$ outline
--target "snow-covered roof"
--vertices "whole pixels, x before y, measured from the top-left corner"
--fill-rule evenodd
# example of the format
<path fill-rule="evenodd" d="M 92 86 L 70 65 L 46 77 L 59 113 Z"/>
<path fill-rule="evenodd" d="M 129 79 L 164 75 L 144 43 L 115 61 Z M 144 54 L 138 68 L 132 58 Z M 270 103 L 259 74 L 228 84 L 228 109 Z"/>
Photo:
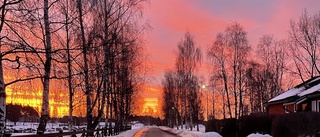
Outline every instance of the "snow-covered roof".
<path fill-rule="evenodd" d="M 318 76 L 310 79 L 305 82 L 300 84 L 293 88 L 275 97 L 268 101 L 269 102 L 279 101 L 280 100 L 285 99 L 296 96 L 301 97 L 315 92 L 320 91 L 320 76 Z"/>
<path fill-rule="evenodd" d="M 320 90 L 320 83 L 318 83 L 318 84 L 302 92 L 298 94 L 298 96 L 302 96 L 310 94 L 316 92 Z"/>
<path fill-rule="evenodd" d="M 293 88 L 275 97 L 268 101 L 269 102 L 277 101 L 280 100 L 295 96 L 303 91 L 304 91 L 304 87 L 299 87 L 301 88 Z"/>

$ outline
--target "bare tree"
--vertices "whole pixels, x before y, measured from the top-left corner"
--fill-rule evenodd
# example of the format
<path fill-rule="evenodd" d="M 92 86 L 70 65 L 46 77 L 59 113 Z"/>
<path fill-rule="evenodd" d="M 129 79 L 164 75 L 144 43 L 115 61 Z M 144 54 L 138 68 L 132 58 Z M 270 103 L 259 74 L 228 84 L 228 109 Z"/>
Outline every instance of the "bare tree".
<path fill-rule="evenodd" d="M 166 71 L 168 72 L 165 72 L 164 78 L 162 82 L 164 103 L 162 108 L 164 113 L 165 120 L 167 121 L 167 125 L 172 128 L 173 128 L 174 125 L 178 127 L 177 123 L 176 122 L 177 118 L 175 117 L 178 116 L 177 110 L 178 106 L 178 102 L 179 102 L 178 98 L 177 81 L 176 77 L 175 72 L 171 71 Z"/>
<path fill-rule="evenodd" d="M 87 116 L 88 128 L 93 129 L 99 122 L 103 114 L 103 110 L 106 110 L 106 120 L 109 121 L 110 126 L 109 133 L 112 133 L 111 119 L 115 120 L 115 130 L 116 132 L 123 129 L 124 125 L 129 121 L 127 120 L 131 113 L 132 97 L 139 87 L 143 79 L 136 74 L 137 70 L 141 65 L 142 58 L 141 54 L 143 49 L 141 46 L 140 36 L 145 29 L 137 24 L 138 20 L 141 16 L 141 10 L 144 0 L 104 0 L 92 2 L 79 0 L 77 3 L 80 37 L 82 48 L 84 83 L 87 101 Z M 83 2 L 86 2 L 88 6 L 83 6 Z M 93 22 L 87 18 L 94 20 Z M 96 117 L 93 119 L 93 114 Z M 94 11 L 90 9 L 95 9 Z"/>
<path fill-rule="evenodd" d="M 182 104 L 181 102 L 180 108 L 183 112 L 180 112 L 181 116 L 181 121 L 183 121 L 183 117 L 185 121 L 185 122 L 189 121 L 192 126 L 193 124 L 192 118 L 188 119 L 186 118 L 191 117 L 192 117 L 193 112 L 194 113 L 189 103 L 191 103 L 190 100 L 192 97 L 192 91 L 190 86 L 192 86 L 194 81 L 192 81 L 194 74 L 195 71 L 199 65 L 202 59 L 202 57 L 201 50 L 197 47 L 195 46 L 195 42 L 193 36 L 188 32 L 187 32 L 184 37 L 178 44 L 178 55 L 176 59 L 176 68 L 179 81 L 180 79 L 178 87 L 181 100 Z M 181 123 L 181 129 L 182 127 L 182 122 Z M 186 124 L 187 127 L 187 123 L 184 124 Z"/>
<path fill-rule="evenodd" d="M 226 65 L 227 65 L 228 52 L 228 48 L 225 43 L 225 39 L 222 33 L 218 33 L 220 34 L 217 34 L 216 39 L 211 47 L 209 47 L 208 54 L 207 52 L 209 58 L 211 59 L 213 67 L 211 68 L 217 68 L 218 72 L 218 73 L 215 71 L 217 70 L 210 72 L 213 73 L 211 77 L 219 79 L 222 79 L 224 87 L 223 91 L 224 91 L 226 96 L 227 102 L 227 106 L 229 115 L 232 119 L 231 103 L 230 98 L 230 93 L 228 83 L 228 78 Z M 223 110 L 225 113 L 225 108 L 223 104 Z M 216 77 L 215 74 L 217 74 L 218 75 Z"/>
<path fill-rule="evenodd" d="M 289 34 L 290 40 L 291 41 L 290 48 L 291 56 L 293 60 L 295 65 L 295 69 L 291 71 L 298 76 L 299 76 L 302 81 L 313 77 L 320 74 L 320 70 L 318 65 L 319 63 L 319 50 L 320 42 L 319 44 L 320 32 L 319 34 L 320 28 L 319 24 L 320 16 L 320 12 L 318 12 L 312 16 L 306 11 L 304 11 L 298 21 L 291 21 L 290 24 L 290 30 Z"/>
<path fill-rule="evenodd" d="M 75 94 L 80 94 L 77 90 L 77 85 L 81 85 L 79 83 L 75 82 L 80 73 L 76 70 L 79 70 L 79 66 L 77 62 L 80 62 L 81 59 L 77 58 L 80 52 L 79 47 L 77 47 L 75 43 L 75 39 L 72 39 L 72 37 L 77 37 L 76 34 L 77 30 L 75 29 L 77 28 L 74 22 L 77 19 L 76 14 L 77 11 L 75 2 L 70 2 L 67 0 L 63 1 L 60 1 L 58 4 L 59 12 L 62 16 L 61 23 L 62 24 L 61 29 L 56 36 L 58 41 L 60 42 L 62 48 L 60 52 L 60 58 L 61 62 L 59 65 L 62 69 L 59 70 L 61 71 L 63 76 L 59 76 L 62 78 L 66 77 L 66 83 L 68 84 L 64 85 L 68 88 L 69 100 L 69 118 L 68 122 L 69 126 L 69 131 L 73 130 L 72 129 L 73 123 L 73 112 L 76 107 L 76 104 L 82 103 L 80 102 L 82 101 L 74 97 Z M 67 70 L 66 72 L 63 70 Z"/>
<path fill-rule="evenodd" d="M 266 81 L 269 81 L 269 79 L 265 77 L 264 78 L 264 73 L 268 73 L 264 70 L 262 65 L 256 62 L 252 62 L 254 61 L 250 62 L 249 63 L 248 68 L 246 72 L 246 78 L 247 76 L 246 82 L 245 84 L 247 89 L 247 93 L 249 97 L 250 107 L 250 111 L 251 113 L 264 112 L 264 104 L 266 100 L 266 94 L 267 94 L 265 90 L 266 86 L 265 85 Z"/>
<path fill-rule="evenodd" d="M 217 63 L 221 71 L 221 77 L 225 86 L 224 85 L 224 89 L 226 94 L 227 102 L 227 106 L 229 110 L 229 114 L 231 118 L 233 117 L 232 112 L 234 113 L 234 118 L 239 118 L 243 113 L 244 101 L 243 103 L 244 87 L 244 81 L 245 77 L 244 77 L 246 66 L 247 59 L 250 49 L 250 45 L 249 47 L 247 37 L 247 33 L 241 25 L 236 22 L 227 27 L 224 33 L 218 34 L 215 42 L 212 47 L 209 47 L 209 51 L 208 53 L 209 57 L 213 59 L 214 63 Z M 231 95 L 230 89 L 233 94 L 233 106 L 231 106 Z M 229 80 L 230 77 L 233 80 Z"/>
<path fill-rule="evenodd" d="M 51 32 L 50 28 L 49 11 L 49 2 L 48 0 L 44 0 L 43 12 L 44 18 L 45 44 L 44 42 L 45 52 L 44 74 L 43 83 L 43 90 L 42 109 L 40 118 L 40 122 L 37 130 L 37 134 L 43 134 L 45 131 L 47 122 L 49 118 L 49 94 L 50 81 L 51 65 L 52 56 L 51 54 L 52 50 L 51 41 Z"/>
<path fill-rule="evenodd" d="M 231 52 L 232 62 L 230 65 L 232 66 L 232 70 L 233 84 L 232 83 L 234 98 L 234 113 L 236 118 L 237 118 L 242 115 L 243 109 L 243 82 L 244 70 L 247 56 L 250 49 L 249 44 L 248 46 L 247 34 L 244 30 L 242 26 L 239 25 L 241 24 L 235 23 L 231 25 L 226 29 L 226 38 L 228 46 L 231 48 Z"/>
<path fill-rule="evenodd" d="M 45 0 L 42 6 L 36 5 L 30 6 L 30 3 L 21 2 L 15 1 L 19 3 L 16 7 L 12 8 L 11 16 L 11 20 L 4 22 L 8 31 L 11 35 L 6 36 L 7 41 L 6 45 L 14 45 L 18 48 L 14 48 L 10 53 L 15 53 L 17 59 L 16 60 L 19 64 L 18 68 L 24 67 L 30 70 L 31 68 L 35 69 L 33 71 L 38 73 L 33 73 L 35 76 L 27 77 L 10 82 L 6 85 L 25 80 L 29 80 L 37 78 L 41 78 L 43 86 L 43 104 L 41 113 L 41 118 L 40 123 L 38 129 L 38 133 L 43 133 L 45 129 L 46 123 L 49 117 L 49 95 L 51 65 L 52 55 L 51 36 L 51 32 L 49 16 L 49 2 Z M 38 42 L 43 44 L 43 48 L 38 47 Z M 28 36 L 28 31 L 25 30 L 29 30 L 31 35 Z M 32 62 L 30 59 L 31 56 L 34 60 Z M 36 26 L 38 25 L 42 26 L 42 28 Z M 25 58 L 21 59 L 22 55 Z M 44 13 L 39 13 L 42 11 Z M 38 31 L 40 35 L 37 34 Z"/>
<path fill-rule="evenodd" d="M 2 59 L 0 65 L 1 78 L 0 80 L 3 84 L 3 94 L 6 86 L 20 81 L 38 78 L 42 79 L 43 89 L 43 98 L 42 115 L 38 129 L 38 134 L 43 133 L 49 116 L 49 95 L 50 79 L 67 80 L 69 89 L 69 124 L 71 129 L 73 107 L 75 88 L 79 89 L 82 88 L 86 97 L 86 101 L 88 129 L 94 129 L 98 124 L 104 114 L 109 118 L 116 120 L 117 130 L 121 130 L 127 123 L 132 110 L 132 99 L 143 83 L 145 79 L 138 73 L 143 72 L 142 66 L 144 60 L 141 36 L 147 26 L 141 26 L 138 22 L 142 14 L 142 5 L 145 0 L 109 0 L 89 1 L 85 0 L 69 1 L 44 1 L 44 3 L 37 3 L 37 1 L 22 2 L 19 0 L 5 0 L 1 8 L 1 32 L 6 25 L 6 31 L 11 34 L 1 37 L 1 60 L 5 55 L 14 54 L 6 59 L 12 67 L 21 68 L 22 65 L 26 72 L 30 72 L 31 77 L 25 76 L 16 80 L 4 84 L 2 66 Z M 4 16 L 9 13 L 6 8 L 8 7 L 15 12 L 10 12 L 12 19 L 6 24 Z M 20 3 L 14 9 L 10 6 Z M 3 53 L 3 45 L 7 46 Z M 5 105 L 5 97 L 1 103 Z M 81 83 L 78 85 L 72 85 L 75 83 Z M 106 114 L 103 110 L 107 110 Z"/>
<path fill-rule="evenodd" d="M 16 60 L 5 59 L 4 56 L 9 53 L 8 52 L 6 53 L 3 48 L 4 46 L 3 41 L 6 37 L 6 33 L 4 30 L 6 22 L 6 17 L 9 11 L 12 7 L 13 6 L 18 4 L 23 0 L 5 0 L 0 2 L 0 44 L 0 131 L 1 133 L 5 132 L 3 130 L 5 127 L 6 109 L 6 93 L 5 89 L 6 83 L 5 85 L 4 79 L 3 61 L 7 60 L 8 61 L 18 61 L 18 58 L 16 58 Z M 12 52 L 11 50 L 8 51 Z"/>
<path fill-rule="evenodd" d="M 84 92 L 86 96 L 86 107 L 87 129 L 90 130 L 94 129 L 92 121 L 93 119 L 93 115 L 92 113 L 94 109 L 94 106 L 91 104 L 94 102 L 91 97 L 93 93 L 92 94 L 93 90 L 94 89 L 90 88 L 89 77 L 89 64 L 88 66 L 89 60 L 88 58 L 89 54 L 89 48 L 91 45 L 93 40 L 91 36 L 87 37 L 85 36 L 89 34 L 87 34 L 85 29 L 86 29 L 84 25 L 85 21 L 83 20 L 84 18 L 84 12 L 85 14 L 83 7 L 83 1 L 81 0 L 77 0 L 77 9 L 79 22 L 80 30 L 80 36 L 79 40 L 81 41 L 81 49 L 83 60 L 82 58 L 83 64 L 82 69 L 83 67 L 84 83 Z M 87 4 L 89 4 L 88 1 Z M 96 92 L 99 93 L 101 92 Z"/>
<path fill-rule="evenodd" d="M 262 76 L 264 80 L 263 82 L 264 88 L 262 88 L 263 94 L 262 98 L 261 107 L 262 111 L 264 111 L 264 108 L 263 103 L 274 97 L 279 94 L 282 90 L 282 85 L 283 85 L 282 81 L 286 64 L 285 63 L 286 54 L 285 50 L 286 48 L 287 42 L 283 40 L 276 40 L 270 35 L 264 35 L 263 38 L 262 36 L 258 45 L 257 55 L 259 55 L 258 58 L 261 62 L 261 68 L 263 71 L 261 75 L 261 78 Z"/>

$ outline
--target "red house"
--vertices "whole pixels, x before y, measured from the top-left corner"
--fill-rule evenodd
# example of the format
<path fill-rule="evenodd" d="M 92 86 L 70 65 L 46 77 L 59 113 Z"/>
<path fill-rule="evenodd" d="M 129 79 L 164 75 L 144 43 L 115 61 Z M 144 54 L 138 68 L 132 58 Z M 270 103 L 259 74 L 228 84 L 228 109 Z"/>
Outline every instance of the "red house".
<path fill-rule="evenodd" d="M 279 95 L 275 97 L 268 101 L 267 106 L 267 110 L 268 114 L 273 115 L 278 114 L 291 113 L 305 111 L 309 111 L 320 112 L 320 76 L 318 76 L 310 79 Z"/>

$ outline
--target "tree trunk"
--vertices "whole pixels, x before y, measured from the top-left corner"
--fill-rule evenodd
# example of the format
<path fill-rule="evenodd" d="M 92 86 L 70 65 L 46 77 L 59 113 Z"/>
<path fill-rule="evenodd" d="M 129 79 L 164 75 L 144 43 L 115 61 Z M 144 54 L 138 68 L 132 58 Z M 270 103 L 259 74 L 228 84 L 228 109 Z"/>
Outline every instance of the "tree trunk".
<path fill-rule="evenodd" d="M 69 16 L 68 12 L 69 12 L 68 6 L 69 8 L 68 1 L 68 0 L 66 2 L 66 7 L 65 24 L 66 34 L 67 42 L 66 40 L 67 54 L 67 60 L 68 76 L 67 80 L 68 80 L 69 100 L 69 111 L 68 126 L 68 130 L 71 131 L 72 131 L 73 119 L 73 114 L 72 116 L 73 110 L 73 96 L 74 94 L 72 88 L 72 68 L 71 59 L 70 46 L 69 29 Z"/>
<path fill-rule="evenodd" d="M 112 110 L 111 108 L 112 106 L 110 102 L 110 97 L 111 92 L 110 87 L 111 87 L 110 82 L 110 78 L 108 75 L 110 69 L 108 68 L 110 59 L 108 58 L 110 53 L 110 48 L 107 46 L 109 46 L 107 42 L 108 40 L 109 31 L 108 24 L 108 18 L 109 0 L 105 0 L 104 3 L 104 12 L 105 16 L 104 23 L 104 30 L 105 28 L 104 35 L 104 41 L 103 48 L 104 54 L 103 52 L 104 58 L 104 62 L 103 79 L 104 83 L 103 84 L 104 86 L 103 93 L 106 94 L 107 99 L 106 110 L 106 125 L 105 129 L 109 123 L 108 124 L 109 119 L 112 116 L 111 114 L 109 118 L 109 112 L 112 114 Z M 109 130 L 109 135 L 111 135 L 111 130 Z M 110 120 L 110 125 L 108 126 L 111 126 L 111 122 Z M 106 130 L 107 132 L 107 129 Z"/>
<path fill-rule="evenodd" d="M 77 3 L 78 12 L 79 16 L 80 29 L 81 33 L 81 40 L 82 50 L 84 66 L 83 67 L 84 75 L 85 87 L 86 103 L 87 113 L 86 111 L 87 123 L 87 129 L 89 130 L 93 129 L 92 124 L 92 113 L 93 109 L 91 106 L 91 93 L 89 85 L 89 81 L 88 66 L 88 62 L 87 55 L 88 57 L 87 49 L 88 51 L 87 46 L 88 46 L 86 43 L 83 21 L 82 0 L 78 0 Z"/>
<path fill-rule="evenodd" d="M 0 50 L 0 131 L 3 131 L 5 126 L 6 109 L 6 95 L 5 88 L 4 77 L 3 73 L 2 60 L 1 47 Z M 1 40 L 0 42 L 1 44 Z"/>
<path fill-rule="evenodd" d="M 237 58 L 238 60 L 237 56 L 238 56 L 237 52 L 237 48 L 236 46 L 238 45 L 234 45 L 235 50 L 234 53 L 233 66 L 233 86 L 234 102 L 234 114 L 235 118 L 238 118 L 238 113 L 237 115 L 238 107 L 238 103 L 237 88 L 237 67 L 238 65 Z"/>
<path fill-rule="evenodd" d="M 179 130 L 179 126 L 178 113 L 178 107 L 174 109 L 175 117 L 175 123 L 177 130 Z"/>
<path fill-rule="evenodd" d="M 191 132 L 193 129 L 193 111 L 191 107 L 189 108 L 191 108 L 189 114 L 190 112 L 189 116 L 190 114 L 189 118 L 190 116 L 190 126 L 191 130 L 190 128 Z M 191 106 L 191 105 L 190 104 L 190 106 Z"/>
<path fill-rule="evenodd" d="M 5 127 L 6 111 L 6 96 L 5 87 L 3 71 L 2 60 L 2 53 L 1 49 L 2 43 L 2 37 L 1 33 L 3 28 L 3 26 L 5 19 L 5 12 L 6 0 L 4 0 L 3 3 L 1 10 L 1 14 L 0 31 L 0 132 L 2 133 Z"/>
<path fill-rule="evenodd" d="M 227 101 L 227 105 L 229 112 L 230 118 L 232 118 L 232 114 L 231 107 L 230 99 L 229 95 L 228 86 L 227 76 L 225 75 L 227 75 L 225 69 L 224 64 L 222 64 L 222 73 L 224 84 L 224 88 L 226 95 Z"/>
<path fill-rule="evenodd" d="M 41 113 L 40 122 L 37 130 L 37 134 L 43 134 L 45 131 L 46 125 L 49 118 L 49 93 L 50 81 L 51 63 L 51 58 L 52 60 L 51 53 L 51 39 L 50 24 L 48 12 L 49 12 L 48 0 L 44 0 L 44 12 L 45 38 L 45 50 L 46 60 L 44 65 L 45 71 L 44 77 L 43 80 L 43 90 L 42 109 Z"/>

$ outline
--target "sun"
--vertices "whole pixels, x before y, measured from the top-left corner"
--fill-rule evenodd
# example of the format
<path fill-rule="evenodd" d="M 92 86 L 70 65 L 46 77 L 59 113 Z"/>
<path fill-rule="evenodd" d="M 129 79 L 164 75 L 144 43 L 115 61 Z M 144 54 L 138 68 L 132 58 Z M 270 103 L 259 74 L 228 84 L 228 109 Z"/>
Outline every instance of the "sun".
<path fill-rule="evenodd" d="M 145 103 L 143 107 L 143 113 L 157 113 L 158 109 L 158 99 L 156 98 L 146 98 L 144 99 Z"/>

